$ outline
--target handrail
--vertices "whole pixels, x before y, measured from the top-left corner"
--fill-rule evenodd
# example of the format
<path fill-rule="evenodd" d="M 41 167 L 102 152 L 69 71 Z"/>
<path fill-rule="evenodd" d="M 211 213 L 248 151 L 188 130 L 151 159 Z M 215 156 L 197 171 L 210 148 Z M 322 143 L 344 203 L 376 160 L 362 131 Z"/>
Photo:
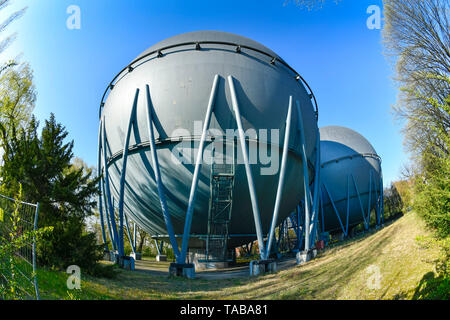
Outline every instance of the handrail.
<path fill-rule="evenodd" d="M 184 46 L 191 45 L 195 45 L 194 50 L 201 50 L 201 44 L 212 44 L 227 45 L 231 46 L 236 47 L 236 53 L 241 53 L 241 49 L 248 49 L 259 53 L 271 58 L 270 64 L 274 64 L 278 61 L 279 62 L 293 72 L 297 81 L 300 80 L 305 84 L 309 91 L 309 97 L 314 100 L 316 119 L 318 119 L 318 104 L 315 96 L 311 88 L 304 78 L 298 73 L 288 64 L 280 58 L 272 55 L 264 51 L 250 46 L 237 44 L 232 42 L 216 41 L 193 41 L 189 42 L 185 42 L 167 46 L 152 51 L 134 60 L 124 68 L 115 76 L 106 89 L 103 95 L 100 103 L 99 114 L 99 119 L 101 116 L 102 108 L 103 108 L 108 91 L 113 89 L 115 82 L 123 72 L 128 70 L 128 74 L 134 70 L 133 65 L 150 56 L 157 53 L 157 59 L 163 56 L 163 51 L 174 48 Z"/>

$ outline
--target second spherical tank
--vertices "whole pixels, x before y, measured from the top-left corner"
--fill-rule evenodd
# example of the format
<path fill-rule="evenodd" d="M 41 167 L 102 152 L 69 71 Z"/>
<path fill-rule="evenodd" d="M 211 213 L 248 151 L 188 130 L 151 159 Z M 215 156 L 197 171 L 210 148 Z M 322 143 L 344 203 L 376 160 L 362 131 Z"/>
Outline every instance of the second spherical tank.
<path fill-rule="evenodd" d="M 348 128 L 337 126 L 327 126 L 320 129 L 321 166 L 320 170 L 321 191 L 323 203 L 323 218 L 319 215 L 324 230 L 333 233 L 343 232 L 343 230 L 349 230 L 367 219 L 370 211 L 374 209 L 379 197 L 382 174 L 381 169 L 381 160 L 372 145 L 361 135 L 355 131 Z M 341 221 L 335 211 L 337 210 Z"/>
<path fill-rule="evenodd" d="M 272 158 L 278 168 L 281 161 L 281 150 L 285 133 L 285 123 L 290 95 L 294 100 L 285 186 L 280 211 L 279 221 L 287 217 L 303 194 L 302 169 L 298 131 L 299 123 L 294 101 L 299 101 L 306 141 L 306 150 L 312 178 L 314 172 L 317 120 L 310 93 L 305 88 L 296 73 L 274 52 L 253 40 L 230 33 L 211 31 L 202 31 L 183 34 L 167 39 L 153 46 L 140 55 L 128 68 L 118 75 L 105 100 L 101 115 L 106 131 L 108 160 L 107 168 L 111 182 L 111 194 L 118 200 L 123 148 L 127 129 L 136 89 L 140 89 L 136 114 L 137 120 L 131 135 L 125 186 L 125 214 L 151 235 L 166 236 L 167 232 L 162 213 L 150 154 L 148 127 L 146 119 L 147 105 L 145 86 L 149 85 L 151 102 L 154 109 L 156 144 L 169 212 L 177 237 L 182 236 L 195 163 L 180 160 L 180 155 L 187 151 L 187 158 L 194 159 L 194 155 L 189 153 L 197 149 L 215 75 L 220 76 L 210 128 L 219 130 L 236 129 L 236 118 L 233 110 L 228 76 L 233 77 L 244 130 L 255 129 L 248 136 L 250 154 L 258 154 L 263 149 L 262 134 L 259 130 L 269 130 L 266 145 L 279 153 L 278 157 Z M 256 237 L 252 209 L 244 164 L 236 163 L 233 189 L 231 221 L 229 226 L 230 246 L 238 246 Z M 208 232 L 208 214 L 211 196 L 211 166 L 205 161 L 201 169 L 191 231 L 190 247 L 203 247 L 204 237 Z M 257 163 L 251 165 L 264 234 L 269 231 L 278 183 L 279 170 L 266 174 L 260 169 L 271 167 L 270 163 L 261 163 L 259 156 Z M 208 139 L 205 149 L 206 158 L 211 155 L 213 143 Z M 272 129 L 279 130 L 279 135 L 269 133 Z M 240 147 L 236 147 L 236 154 L 240 154 Z"/>

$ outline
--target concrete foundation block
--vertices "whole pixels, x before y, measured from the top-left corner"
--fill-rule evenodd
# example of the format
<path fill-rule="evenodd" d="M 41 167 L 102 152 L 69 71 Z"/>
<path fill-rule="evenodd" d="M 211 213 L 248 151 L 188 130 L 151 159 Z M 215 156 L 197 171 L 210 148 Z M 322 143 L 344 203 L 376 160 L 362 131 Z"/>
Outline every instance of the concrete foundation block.
<path fill-rule="evenodd" d="M 131 253 L 130 255 L 135 261 L 138 260 L 142 260 L 142 254 L 138 252 L 134 253 Z"/>
<path fill-rule="evenodd" d="M 169 274 L 170 276 L 183 277 L 190 279 L 194 279 L 195 277 L 195 268 L 194 264 L 183 264 L 171 263 L 169 269 Z"/>
<path fill-rule="evenodd" d="M 129 256 L 123 256 L 119 258 L 119 266 L 124 269 L 127 270 L 134 271 L 135 269 L 135 259 Z"/>
<path fill-rule="evenodd" d="M 104 251 L 103 260 L 107 261 L 111 261 L 111 252 L 109 251 Z"/>
<path fill-rule="evenodd" d="M 205 261 L 201 261 L 195 260 L 194 262 L 196 270 L 218 270 L 228 268 L 229 264 L 228 262 L 220 261 L 215 262 Z"/>
<path fill-rule="evenodd" d="M 157 255 L 156 257 L 156 261 L 158 262 L 162 262 L 167 261 L 167 256 L 165 255 Z"/>
<path fill-rule="evenodd" d="M 300 265 L 305 263 L 309 261 L 313 258 L 313 250 L 309 251 L 302 251 L 297 253 L 296 255 L 296 259 L 297 265 Z"/>
<path fill-rule="evenodd" d="M 261 260 L 257 261 L 251 261 L 249 267 L 250 276 L 257 276 L 262 275 L 268 273 L 273 273 L 277 271 L 277 266 L 276 261 L 272 260 Z"/>
<path fill-rule="evenodd" d="M 109 254 L 110 261 L 117 264 L 119 263 L 119 256 L 117 252 L 115 251 L 110 251 Z"/>

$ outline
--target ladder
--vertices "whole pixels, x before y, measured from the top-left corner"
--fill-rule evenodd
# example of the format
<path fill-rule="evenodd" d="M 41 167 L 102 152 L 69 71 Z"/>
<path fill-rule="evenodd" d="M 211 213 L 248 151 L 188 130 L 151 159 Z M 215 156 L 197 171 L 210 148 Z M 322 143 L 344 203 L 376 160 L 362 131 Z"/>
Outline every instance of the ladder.
<path fill-rule="evenodd" d="M 233 152 L 232 161 L 224 161 L 227 159 L 222 159 L 223 164 L 218 161 L 215 156 L 215 149 L 213 146 L 212 154 L 213 162 L 211 166 L 210 185 L 210 200 L 208 218 L 208 227 L 206 245 L 206 260 L 210 262 L 227 261 L 227 245 L 229 234 L 229 227 L 231 219 L 232 206 L 235 171 L 235 159 L 234 155 L 235 144 L 233 141 Z"/>

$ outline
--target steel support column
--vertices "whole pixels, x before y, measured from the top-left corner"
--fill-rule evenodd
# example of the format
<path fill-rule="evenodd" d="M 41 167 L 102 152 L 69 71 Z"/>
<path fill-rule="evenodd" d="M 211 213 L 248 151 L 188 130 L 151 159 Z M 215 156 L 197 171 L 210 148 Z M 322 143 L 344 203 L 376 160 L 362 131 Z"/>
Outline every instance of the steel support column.
<path fill-rule="evenodd" d="M 137 227 L 135 221 L 133 224 L 133 239 L 134 247 L 137 248 Z"/>
<path fill-rule="evenodd" d="M 120 179 L 119 190 L 119 200 L 118 204 L 119 218 L 119 240 L 118 238 L 119 245 L 118 247 L 120 256 L 124 256 L 124 219 L 124 203 L 125 185 L 125 181 L 127 165 L 129 144 L 132 128 L 135 122 L 137 105 L 138 101 L 139 93 L 139 89 L 136 89 L 135 96 L 131 111 L 126 135 L 124 143 L 122 161 L 122 167 Z"/>
<path fill-rule="evenodd" d="M 321 131 L 317 130 L 316 147 L 316 158 L 315 169 L 314 186 L 313 209 L 312 207 L 313 215 L 313 220 L 312 218 L 313 223 L 310 229 L 311 238 L 310 242 L 314 245 L 318 221 L 319 221 L 319 196 L 320 174 L 320 132 Z"/>
<path fill-rule="evenodd" d="M 114 210 L 111 199 L 111 194 L 109 180 L 109 176 L 107 164 L 107 144 L 105 124 L 105 119 L 104 117 L 102 122 L 103 128 L 102 127 L 103 142 L 103 153 L 104 175 L 104 187 L 106 199 L 107 203 L 106 204 L 108 208 L 110 221 L 112 232 L 112 236 L 111 240 L 114 244 L 113 243 L 114 250 L 118 250 L 119 246 L 117 227 L 114 214 Z"/>
<path fill-rule="evenodd" d="M 101 181 L 103 188 L 103 199 L 105 207 L 105 215 L 110 238 L 112 244 L 113 250 L 117 250 L 116 243 L 114 238 L 111 224 L 109 214 L 107 203 L 106 190 L 104 179 L 101 179 Z"/>
<path fill-rule="evenodd" d="M 125 222 L 128 236 L 131 247 L 134 254 L 136 254 L 136 250 L 133 240 L 131 236 L 130 228 L 129 227 L 128 218 L 126 214 L 124 215 L 125 219 Z"/>
<path fill-rule="evenodd" d="M 372 172 L 370 169 L 369 186 L 369 191 L 368 208 L 368 216 L 367 221 L 366 230 L 368 230 L 370 225 L 371 205 L 372 186 Z"/>
<path fill-rule="evenodd" d="M 350 203 L 350 177 L 351 176 L 347 175 L 347 198 L 346 223 L 346 232 L 345 230 L 346 235 L 348 235 L 349 225 L 349 221 Z"/>
<path fill-rule="evenodd" d="M 322 183 L 323 188 L 324 187 L 327 194 L 329 198 L 335 213 L 338 218 L 341 228 L 345 236 L 347 236 L 347 234 L 344 226 L 341 219 L 339 212 L 336 207 L 334 203 L 334 201 L 325 183 Z"/>
<path fill-rule="evenodd" d="M 298 128 L 300 135 L 301 156 L 302 160 L 304 177 L 304 186 L 305 208 L 305 252 L 310 250 L 310 197 L 309 180 L 308 163 L 306 152 L 306 142 L 304 132 L 303 123 L 303 119 L 299 101 L 297 100 L 296 102 L 298 118 Z"/>
<path fill-rule="evenodd" d="M 159 246 L 158 243 L 157 239 L 154 239 L 156 248 L 158 255 L 161 255 L 161 251 Z"/>
<path fill-rule="evenodd" d="M 255 188 L 249 160 L 247 146 L 244 132 L 241 120 L 241 116 L 234 86 L 234 81 L 231 75 L 228 78 L 233 108 L 237 125 L 243 157 L 245 167 L 252 207 L 253 214 L 258 243 L 260 254 L 260 258 L 265 257 L 265 248 L 258 204 L 257 196 Z"/>
<path fill-rule="evenodd" d="M 289 146 L 290 132 L 293 98 L 291 95 L 289 99 L 289 104 L 287 116 L 286 120 L 285 133 L 281 165 L 277 192 L 272 220 L 270 230 L 267 246 L 263 259 L 267 260 L 269 257 L 273 239 L 276 225 L 278 219 L 279 209 L 283 192 L 284 182 L 286 171 L 287 155 L 288 157 Z"/>
<path fill-rule="evenodd" d="M 101 140 L 101 131 L 102 125 L 101 123 L 99 127 L 98 138 L 98 161 L 97 172 L 99 180 L 98 181 L 98 192 L 99 190 L 98 200 L 99 216 L 102 233 L 102 236 L 103 242 L 105 246 L 106 251 L 110 250 L 108 248 L 106 236 L 104 220 L 103 216 L 102 197 L 102 185 L 101 162 L 101 147 L 102 149 Z"/>
<path fill-rule="evenodd" d="M 351 176 L 355 189 L 358 199 L 360 206 L 361 211 L 364 223 L 365 226 L 366 224 L 366 219 L 363 206 L 360 195 L 356 182 L 352 173 Z"/>
<path fill-rule="evenodd" d="M 162 180 L 156 147 L 155 140 L 153 125 L 153 112 L 154 112 L 151 100 L 149 85 L 146 85 L 147 105 L 147 123 L 149 132 L 149 136 L 151 144 L 151 154 L 154 174 L 157 185 L 158 193 L 160 201 L 162 211 L 167 231 L 169 235 L 169 239 L 173 249 L 175 257 L 178 258 L 179 254 L 179 248 L 176 239 L 172 223 L 165 196 L 164 187 Z"/>
<path fill-rule="evenodd" d="M 191 188 L 186 216 L 183 238 L 181 251 L 177 261 L 180 265 L 181 264 L 185 263 L 186 259 L 187 251 L 191 228 L 192 219 L 194 210 L 195 202 L 197 192 L 198 182 L 200 170 L 203 158 L 203 152 L 212 114 L 214 107 L 215 101 L 218 85 L 219 80 L 219 76 L 215 74 L 215 76 L 208 104 L 204 124 L 195 166 Z"/>
<path fill-rule="evenodd" d="M 383 174 L 381 169 L 380 180 L 380 188 L 381 200 L 380 198 L 381 206 L 381 224 L 385 223 L 384 222 L 384 191 L 383 178 Z"/>
<path fill-rule="evenodd" d="M 319 188 L 320 192 L 320 206 L 321 210 L 322 226 L 322 231 L 324 234 L 325 230 L 325 226 L 324 213 L 323 204 L 324 200 L 323 191 L 321 188 Z"/>

